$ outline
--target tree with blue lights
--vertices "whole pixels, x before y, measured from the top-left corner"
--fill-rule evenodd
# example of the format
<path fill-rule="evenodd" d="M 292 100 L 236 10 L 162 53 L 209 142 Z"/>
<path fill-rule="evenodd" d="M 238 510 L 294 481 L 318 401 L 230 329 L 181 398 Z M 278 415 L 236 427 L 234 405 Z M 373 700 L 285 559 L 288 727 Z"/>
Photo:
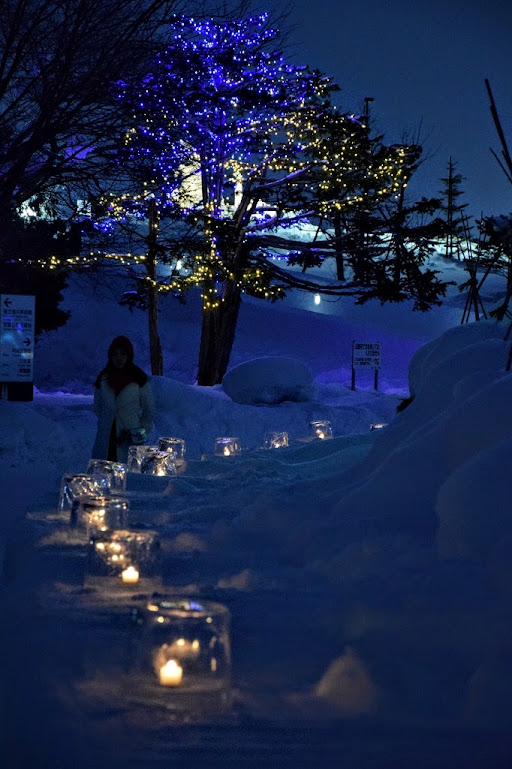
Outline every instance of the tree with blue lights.
<path fill-rule="evenodd" d="M 123 224 L 130 218 L 149 219 L 149 234 L 144 255 L 146 295 L 151 297 L 154 317 L 158 289 L 179 293 L 194 285 L 200 286 L 203 304 L 198 383 L 205 386 L 220 383 L 228 365 L 243 293 L 275 301 L 290 287 L 336 295 L 360 296 L 370 289 L 352 269 L 349 279 L 322 286 L 278 260 L 302 265 L 303 271 L 335 253 L 332 237 L 301 239 L 296 227 L 331 220 L 333 211 L 342 211 L 361 205 L 363 188 L 367 191 L 366 204 L 397 194 L 408 164 L 407 153 L 370 142 L 365 122 L 338 112 L 329 98 L 338 87 L 320 71 L 287 63 L 277 48 L 278 33 L 269 27 L 266 14 L 234 21 L 177 17 L 170 30 L 170 44 L 156 58 L 143 80 L 119 83 L 119 100 L 131 108 L 131 121 L 118 154 L 123 193 L 108 197 L 106 218 Z M 182 232 L 195 233 L 195 246 L 180 251 L 181 270 L 175 270 L 173 260 Z M 165 281 L 159 280 L 158 261 L 172 264 Z M 173 223 L 173 234 L 166 240 L 162 230 L 164 222 Z M 153 373 L 161 373 L 161 364 L 152 356 Z"/>

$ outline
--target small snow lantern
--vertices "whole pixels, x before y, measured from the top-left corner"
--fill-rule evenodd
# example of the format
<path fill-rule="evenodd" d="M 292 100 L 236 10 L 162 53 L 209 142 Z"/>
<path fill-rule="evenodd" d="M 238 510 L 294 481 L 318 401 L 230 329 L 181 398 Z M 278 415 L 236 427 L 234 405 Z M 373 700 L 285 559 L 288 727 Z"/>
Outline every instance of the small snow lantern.
<path fill-rule="evenodd" d="M 91 459 L 88 464 L 87 469 L 87 473 L 102 478 L 106 476 L 109 489 L 114 492 L 126 490 L 127 466 L 122 463 L 99 459 Z"/>
<path fill-rule="evenodd" d="M 121 496 L 97 495 L 80 496 L 75 500 L 71 511 L 70 526 L 85 530 L 88 538 L 98 531 L 105 531 L 124 528 L 128 525 L 129 509 L 129 503 L 126 497 Z"/>
<path fill-rule="evenodd" d="M 174 709 L 191 717 L 205 713 L 214 714 L 226 709 L 230 704 L 231 690 L 230 615 L 226 606 L 208 601 L 197 601 L 172 597 L 168 599 L 151 599 L 141 611 L 141 645 L 139 657 L 141 684 L 149 699 L 156 700 L 170 709 Z"/>
<path fill-rule="evenodd" d="M 220 437 L 215 440 L 214 447 L 214 454 L 217 456 L 222 456 L 226 457 L 238 455 L 241 453 L 241 446 L 239 438 L 229 437 Z"/>
<path fill-rule="evenodd" d="M 104 476 L 100 477 L 91 475 L 87 473 L 75 474 L 67 473 L 62 476 L 61 482 L 58 507 L 59 512 L 66 514 L 70 513 L 74 502 L 82 495 L 104 493 L 108 492 L 108 479 Z"/>
<path fill-rule="evenodd" d="M 158 533 L 148 529 L 134 528 L 132 529 L 117 529 L 110 531 L 94 531 L 89 540 L 84 584 L 105 589 L 122 589 L 136 586 L 138 592 L 156 589 L 161 584 L 160 539 Z"/>
<path fill-rule="evenodd" d="M 318 438 L 322 440 L 333 438 L 333 434 L 331 426 L 329 421 L 324 421 L 319 420 L 310 422 L 310 431 L 311 435 Z"/>
<path fill-rule="evenodd" d="M 288 432 L 274 432 L 270 431 L 265 433 L 264 440 L 264 447 L 267 449 L 275 449 L 289 446 L 288 445 Z"/>
<path fill-rule="evenodd" d="M 185 440 L 172 437 L 160 437 L 158 440 L 158 448 L 163 451 L 172 451 L 178 464 L 184 462 L 185 451 L 186 449 Z"/>

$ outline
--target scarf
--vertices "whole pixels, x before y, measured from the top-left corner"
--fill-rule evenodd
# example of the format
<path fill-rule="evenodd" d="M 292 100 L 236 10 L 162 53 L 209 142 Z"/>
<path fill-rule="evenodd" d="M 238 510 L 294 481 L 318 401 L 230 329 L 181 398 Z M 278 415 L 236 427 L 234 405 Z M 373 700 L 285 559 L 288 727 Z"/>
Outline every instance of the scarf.
<path fill-rule="evenodd" d="M 114 391 L 116 396 L 129 384 L 137 381 L 131 368 L 119 369 L 115 369 L 112 367 L 107 374 L 107 380 L 108 384 Z"/>

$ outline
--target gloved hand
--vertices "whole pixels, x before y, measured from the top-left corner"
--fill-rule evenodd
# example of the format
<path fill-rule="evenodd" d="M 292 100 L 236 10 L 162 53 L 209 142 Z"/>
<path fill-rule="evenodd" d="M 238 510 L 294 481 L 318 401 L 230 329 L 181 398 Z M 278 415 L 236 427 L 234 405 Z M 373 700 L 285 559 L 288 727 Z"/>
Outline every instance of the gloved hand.
<path fill-rule="evenodd" d="M 144 428 L 138 428 L 129 431 L 130 435 L 131 443 L 134 445 L 138 445 L 146 443 L 147 439 L 147 435 Z"/>

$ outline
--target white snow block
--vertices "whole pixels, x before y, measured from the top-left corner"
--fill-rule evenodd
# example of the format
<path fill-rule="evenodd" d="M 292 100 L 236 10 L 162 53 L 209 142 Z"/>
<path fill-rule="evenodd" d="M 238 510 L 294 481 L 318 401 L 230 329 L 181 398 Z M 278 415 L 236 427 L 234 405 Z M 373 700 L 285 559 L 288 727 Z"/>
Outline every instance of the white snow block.
<path fill-rule="evenodd" d="M 234 402 L 246 405 L 253 405 L 264 404 L 271 405 L 289 401 L 297 402 L 310 400 L 314 397 L 315 387 L 313 376 L 307 365 L 296 359 L 285 357 L 276 356 L 259 358 L 244 362 L 227 372 L 223 379 L 222 386 L 224 391 Z"/>

